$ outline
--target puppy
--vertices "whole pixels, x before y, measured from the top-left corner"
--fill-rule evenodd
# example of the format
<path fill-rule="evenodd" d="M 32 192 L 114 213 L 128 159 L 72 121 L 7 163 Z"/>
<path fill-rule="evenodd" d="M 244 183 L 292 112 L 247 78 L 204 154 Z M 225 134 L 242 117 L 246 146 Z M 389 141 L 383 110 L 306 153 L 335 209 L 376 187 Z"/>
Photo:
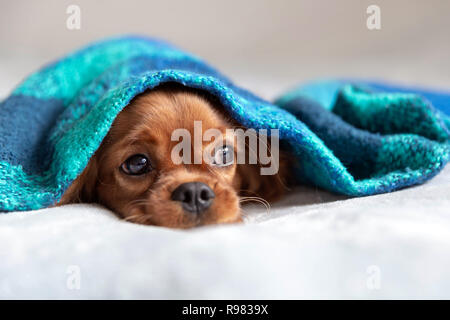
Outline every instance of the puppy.
<path fill-rule="evenodd" d="M 252 152 L 248 146 L 239 147 L 234 136 L 230 136 L 226 129 L 241 127 L 235 121 L 225 114 L 219 103 L 205 93 L 174 84 L 165 84 L 138 96 L 118 114 L 109 132 L 83 172 L 66 191 L 58 205 L 80 202 L 93 202 L 102 204 L 124 219 L 136 223 L 178 228 L 188 228 L 201 225 L 241 222 L 242 218 L 240 203 L 253 200 L 260 201 L 274 201 L 286 192 L 288 157 L 282 152 L 279 157 L 279 171 L 273 175 L 260 175 L 261 164 L 239 163 L 235 161 L 238 151 Z M 200 151 L 211 155 L 211 161 L 198 163 L 180 163 L 173 160 L 174 149 L 180 141 L 172 141 L 173 131 L 181 129 L 193 135 L 195 134 L 194 121 L 201 121 L 203 131 L 213 128 L 223 133 L 223 139 L 201 142 Z M 263 147 L 269 148 L 270 144 L 266 143 Z M 192 149 L 192 153 L 199 151 Z"/>

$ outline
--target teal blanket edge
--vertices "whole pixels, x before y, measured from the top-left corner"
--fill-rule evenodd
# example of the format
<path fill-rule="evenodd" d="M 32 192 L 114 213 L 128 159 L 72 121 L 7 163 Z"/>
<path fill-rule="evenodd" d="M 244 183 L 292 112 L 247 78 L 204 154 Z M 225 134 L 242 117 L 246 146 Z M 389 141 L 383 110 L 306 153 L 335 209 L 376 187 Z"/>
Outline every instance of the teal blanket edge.
<path fill-rule="evenodd" d="M 352 196 L 362 196 L 383 193 L 422 183 L 432 178 L 446 165 L 450 157 L 450 93 L 434 90 L 402 87 L 379 81 L 345 79 L 325 80 L 302 85 L 282 95 L 272 104 L 237 86 L 215 69 L 197 57 L 160 40 L 137 36 L 124 36 L 97 42 L 48 65 L 26 78 L 0 105 L 0 212 L 20 211 L 44 208 L 55 204 L 86 166 L 90 158 L 100 145 L 118 113 L 137 95 L 166 82 L 177 82 L 186 86 L 207 91 L 218 98 L 231 115 L 244 126 L 257 129 L 278 129 L 282 145 L 295 155 L 297 164 L 293 171 L 299 183 L 307 183 L 337 193 Z"/>

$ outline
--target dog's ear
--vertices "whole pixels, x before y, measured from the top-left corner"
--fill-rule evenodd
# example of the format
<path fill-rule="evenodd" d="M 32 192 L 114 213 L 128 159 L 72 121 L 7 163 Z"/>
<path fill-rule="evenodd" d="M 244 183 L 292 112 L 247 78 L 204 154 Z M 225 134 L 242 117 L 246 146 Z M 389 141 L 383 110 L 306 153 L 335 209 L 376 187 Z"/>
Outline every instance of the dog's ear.
<path fill-rule="evenodd" d="M 279 168 L 277 173 L 270 175 L 266 175 L 262 174 L 261 170 L 263 166 L 260 164 L 238 164 L 234 181 L 234 185 L 240 196 L 260 197 L 270 202 L 277 200 L 288 191 L 290 182 L 289 175 L 289 169 L 291 160 L 289 156 L 283 153 L 280 153 L 279 160 Z"/>
<path fill-rule="evenodd" d="M 94 202 L 96 198 L 96 187 L 98 174 L 98 170 L 97 157 L 94 155 L 89 162 L 87 166 L 83 171 L 77 178 L 70 186 L 63 195 L 61 199 L 56 205 L 62 205 L 72 203 L 87 203 Z"/>

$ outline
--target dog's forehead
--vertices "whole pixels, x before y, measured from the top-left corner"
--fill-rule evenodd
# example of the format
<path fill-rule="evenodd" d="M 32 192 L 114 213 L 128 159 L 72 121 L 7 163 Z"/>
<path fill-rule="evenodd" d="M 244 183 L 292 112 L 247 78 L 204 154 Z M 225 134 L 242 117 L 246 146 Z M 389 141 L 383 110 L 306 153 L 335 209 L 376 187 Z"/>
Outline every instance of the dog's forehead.
<path fill-rule="evenodd" d="M 227 128 L 227 123 L 221 114 L 207 101 L 199 96 L 189 93 L 179 93 L 170 95 L 157 94 L 149 95 L 142 101 L 137 100 L 137 107 L 140 114 L 145 115 L 139 120 L 147 127 L 157 131 L 161 134 L 164 133 L 171 135 L 174 130 L 181 129 L 186 129 L 192 133 L 200 127 L 204 131 L 213 128 L 221 130 Z"/>
<path fill-rule="evenodd" d="M 195 139 L 201 139 L 204 147 L 214 142 L 219 142 L 210 138 L 202 139 L 207 134 L 209 129 L 217 129 L 222 135 L 222 139 L 228 140 L 228 129 L 233 127 L 228 121 L 226 117 L 219 112 L 206 100 L 201 97 L 191 93 L 169 93 L 156 91 L 139 97 L 123 110 L 117 120 L 110 135 L 116 137 L 126 143 L 147 145 L 156 153 L 166 156 L 180 140 L 180 132 L 182 133 L 183 141 L 191 141 L 193 144 Z M 189 133 L 189 140 L 186 140 L 185 133 Z M 214 138 L 218 132 L 215 130 Z"/>

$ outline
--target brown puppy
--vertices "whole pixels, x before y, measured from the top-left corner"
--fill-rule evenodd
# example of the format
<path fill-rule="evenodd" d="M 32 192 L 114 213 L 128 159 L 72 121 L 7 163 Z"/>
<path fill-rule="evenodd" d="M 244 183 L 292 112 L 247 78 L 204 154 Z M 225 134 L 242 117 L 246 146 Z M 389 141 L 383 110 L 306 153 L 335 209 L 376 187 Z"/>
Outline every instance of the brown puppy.
<path fill-rule="evenodd" d="M 86 168 L 65 193 L 58 205 L 77 202 L 95 202 L 105 205 L 126 220 L 138 223 L 180 228 L 217 223 L 231 223 L 241 221 L 240 201 L 250 199 L 273 201 L 282 195 L 286 190 L 285 179 L 287 163 L 283 154 L 280 155 L 279 170 L 276 175 L 260 175 L 260 164 L 239 164 L 234 161 L 239 150 L 235 140 L 226 130 L 238 126 L 220 108 L 214 101 L 199 92 L 175 84 L 166 84 L 136 97 L 117 117 L 108 134 Z M 212 160 L 208 163 L 204 161 L 198 164 L 178 163 L 173 162 L 173 150 L 179 142 L 171 138 L 174 131 L 181 128 L 194 135 L 194 121 L 201 121 L 203 131 L 211 128 L 218 129 L 223 135 L 223 139 L 201 142 L 201 152 L 208 151 Z M 199 152 L 193 148 L 192 153 Z M 247 153 L 252 151 L 247 148 Z"/>

